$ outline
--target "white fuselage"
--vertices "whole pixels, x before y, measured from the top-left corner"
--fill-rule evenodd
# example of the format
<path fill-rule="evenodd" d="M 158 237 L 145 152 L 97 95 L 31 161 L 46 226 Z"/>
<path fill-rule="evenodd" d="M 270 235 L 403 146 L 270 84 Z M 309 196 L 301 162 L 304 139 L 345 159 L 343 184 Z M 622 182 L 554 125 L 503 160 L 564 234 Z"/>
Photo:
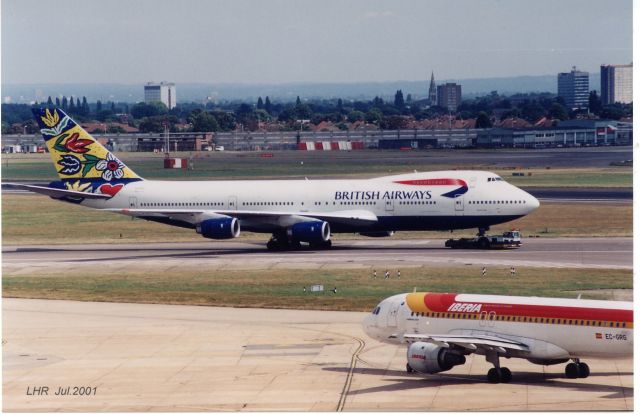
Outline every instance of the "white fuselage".
<path fill-rule="evenodd" d="M 439 294 L 444 299 L 432 302 L 445 307 L 425 310 L 427 308 L 410 308 L 409 294 L 399 294 L 383 300 L 363 322 L 363 329 L 369 336 L 383 342 L 402 343 L 404 334 L 494 336 L 526 344 L 531 349 L 525 353 L 515 352 L 510 356 L 547 361 L 581 357 L 618 358 L 632 356 L 633 338 L 632 303 L 610 301 L 461 294 L 457 295 Z"/>
<path fill-rule="evenodd" d="M 441 171 L 407 174 L 369 179 L 326 180 L 194 181 L 139 181 L 128 184 L 110 200 L 84 200 L 83 204 L 94 208 L 123 209 L 138 209 L 164 211 L 171 210 L 207 210 L 231 215 L 235 212 L 277 212 L 285 214 L 301 213 L 311 216 L 316 213 L 333 213 L 343 211 L 369 211 L 376 215 L 379 221 L 374 224 L 368 223 L 361 226 L 330 221 L 332 232 L 345 232 L 391 230 L 447 230 L 459 228 L 487 227 L 523 216 L 535 210 L 539 205 L 538 200 L 524 191 L 502 180 L 493 173 L 478 171 Z M 243 229 L 254 231 L 273 231 L 272 222 L 246 218 L 240 218 Z M 460 182 L 467 184 L 459 195 L 452 196 L 449 192 L 462 189 Z M 451 183 L 437 181 L 447 178 Z"/>

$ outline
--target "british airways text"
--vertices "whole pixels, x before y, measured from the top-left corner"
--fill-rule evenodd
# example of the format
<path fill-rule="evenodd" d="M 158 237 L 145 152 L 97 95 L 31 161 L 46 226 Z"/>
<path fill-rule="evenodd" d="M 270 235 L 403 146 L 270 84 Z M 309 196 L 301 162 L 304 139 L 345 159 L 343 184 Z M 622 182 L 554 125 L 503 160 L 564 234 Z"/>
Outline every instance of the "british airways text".
<path fill-rule="evenodd" d="M 383 192 L 377 191 L 345 191 L 341 192 L 335 192 L 335 200 L 378 200 L 382 199 L 401 200 L 427 200 L 432 198 L 431 191 L 387 191 Z"/>

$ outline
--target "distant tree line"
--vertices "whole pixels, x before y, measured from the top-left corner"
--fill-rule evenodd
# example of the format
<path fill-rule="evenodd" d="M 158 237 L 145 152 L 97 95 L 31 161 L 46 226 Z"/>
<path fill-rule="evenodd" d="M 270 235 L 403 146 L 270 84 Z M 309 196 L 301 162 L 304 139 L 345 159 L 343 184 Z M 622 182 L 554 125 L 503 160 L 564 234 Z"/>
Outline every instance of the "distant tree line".
<path fill-rule="evenodd" d="M 309 123 L 318 125 L 322 122 L 331 122 L 341 129 L 348 129 L 348 123 L 363 121 L 382 129 L 405 129 L 410 121 L 430 119 L 449 114 L 447 109 L 437 106 L 428 106 L 426 99 L 415 100 L 409 93 L 405 97 L 402 90 L 397 90 L 391 103 L 378 96 L 370 100 L 316 99 L 303 101 L 299 96 L 292 102 L 278 102 L 271 100 L 269 96 L 260 97 L 254 102 L 226 101 L 215 103 L 181 103 L 170 110 L 161 102 L 131 104 L 111 101 L 89 103 L 85 97 L 49 97 L 45 102 L 33 104 L 39 106 L 60 107 L 80 122 L 97 121 L 103 123 L 113 123 L 124 122 L 144 132 L 162 132 L 166 125 L 173 131 L 214 132 L 240 129 L 250 131 L 258 129 L 260 125 L 277 122 L 281 130 L 309 130 Z M 533 93 L 504 96 L 492 91 L 489 95 L 464 100 L 454 114 L 457 119 L 474 119 L 478 128 L 490 128 L 495 121 L 514 117 L 521 118 L 533 123 L 543 117 L 562 120 L 578 117 L 588 110 L 574 111 L 567 108 L 563 100 L 551 93 Z M 30 112 L 31 105 L 21 104 L 2 104 L 2 133 L 21 132 L 26 128 L 27 133 L 37 132 L 37 127 Z M 633 105 L 603 105 L 596 91 L 591 91 L 588 112 L 602 118 L 615 119 L 632 116 Z"/>

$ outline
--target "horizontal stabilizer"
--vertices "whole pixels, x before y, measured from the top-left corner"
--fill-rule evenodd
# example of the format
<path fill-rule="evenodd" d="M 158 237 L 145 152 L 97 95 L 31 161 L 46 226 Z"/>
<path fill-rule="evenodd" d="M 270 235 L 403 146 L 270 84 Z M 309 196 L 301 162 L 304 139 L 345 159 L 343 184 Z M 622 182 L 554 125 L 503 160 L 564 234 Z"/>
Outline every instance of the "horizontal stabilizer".
<path fill-rule="evenodd" d="M 67 197 L 89 199 L 109 199 L 113 196 L 106 194 L 86 193 L 86 192 L 62 189 L 33 185 L 9 183 L 4 183 L 6 186 L 18 189 L 26 190 L 46 195 L 55 198 L 60 198 Z"/>

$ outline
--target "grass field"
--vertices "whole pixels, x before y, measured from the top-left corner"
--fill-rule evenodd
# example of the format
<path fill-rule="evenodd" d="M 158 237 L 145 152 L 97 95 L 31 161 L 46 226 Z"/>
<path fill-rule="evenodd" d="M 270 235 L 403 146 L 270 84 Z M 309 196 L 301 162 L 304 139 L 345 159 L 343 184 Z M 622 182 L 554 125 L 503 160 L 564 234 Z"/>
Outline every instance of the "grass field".
<path fill-rule="evenodd" d="M 499 174 L 507 181 L 517 186 L 526 188 L 527 186 L 546 187 L 587 187 L 608 188 L 615 187 L 619 188 L 624 187 L 632 187 L 632 170 L 628 167 L 613 167 L 609 168 L 583 168 L 561 169 L 529 169 L 525 170 L 525 176 L 513 176 L 511 172 L 506 172 L 494 171 Z"/>
<path fill-rule="evenodd" d="M 178 228 L 131 218 L 112 213 L 101 212 L 72 204 L 56 201 L 44 196 L 29 194 L 5 194 L 2 198 L 2 237 L 4 245 L 45 244 L 108 243 L 115 242 L 126 243 L 176 241 L 203 241 L 202 237 L 193 230 Z M 632 204 L 602 204 L 574 203 L 569 209 L 566 203 L 543 203 L 537 211 L 521 219 L 492 227 L 491 233 L 500 232 L 513 228 L 519 228 L 525 236 L 559 237 L 564 236 L 632 236 Z M 451 237 L 449 232 L 399 232 L 393 237 L 400 238 L 442 238 Z M 243 232 L 240 237 L 244 239 L 266 241 L 270 235 Z M 477 230 L 471 229 L 464 231 L 454 231 L 453 236 L 473 235 Z M 352 238 L 357 236 L 350 234 L 337 234 L 335 240 Z"/>
<path fill-rule="evenodd" d="M 605 294 L 597 294 L 600 289 L 632 289 L 632 270 L 615 270 L 519 268 L 516 277 L 511 277 L 507 267 L 488 268 L 488 275 L 482 278 L 480 267 L 426 267 L 401 269 L 402 279 L 395 278 L 395 268 L 389 281 L 380 277 L 373 281 L 370 269 L 294 270 L 258 270 L 252 271 L 204 270 L 195 267 L 182 269 L 178 272 L 132 272 L 123 274 L 121 270 L 88 272 L 81 270 L 34 269 L 30 276 L 15 276 L 5 273 L 2 279 L 3 297 L 35 298 L 142 303 L 154 303 L 304 309 L 368 311 L 382 299 L 393 294 L 413 291 L 415 287 L 420 291 L 500 294 L 530 296 L 576 297 L 576 291 L 594 290 L 583 298 L 604 298 Z M 323 283 L 325 293 L 303 293 L 303 287 Z M 337 294 L 330 292 L 336 286 Z"/>
<path fill-rule="evenodd" d="M 292 152 L 273 158 L 262 158 L 256 153 L 223 154 L 215 153 L 200 153 L 194 160 L 194 171 L 163 169 L 162 155 L 131 153 L 122 154 L 123 161 L 141 176 L 149 179 L 194 180 L 221 179 L 263 179 L 287 177 L 291 178 L 314 177 L 354 178 L 406 173 L 414 171 L 428 171 L 454 169 L 475 169 L 492 171 L 502 176 L 506 180 L 518 186 L 585 187 L 632 187 L 632 167 L 584 168 L 535 168 L 514 170 L 513 168 L 497 169 L 489 165 L 476 164 L 454 165 L 446 165 L 419 158 L 410 158 L 404 159 L 396 154 L 378 161 L 375 156 L 350 158 L 346 161 L 340 158 L 317 157 L 308 159 L 302 163 Z M 30 154 L 17 156 L 2 155 L 2 176 L 4 181 L 51 181 L 57 178 L 48 154 Z M 514 171 L 526 173 L 523 177 L 513 175 Z"/>

